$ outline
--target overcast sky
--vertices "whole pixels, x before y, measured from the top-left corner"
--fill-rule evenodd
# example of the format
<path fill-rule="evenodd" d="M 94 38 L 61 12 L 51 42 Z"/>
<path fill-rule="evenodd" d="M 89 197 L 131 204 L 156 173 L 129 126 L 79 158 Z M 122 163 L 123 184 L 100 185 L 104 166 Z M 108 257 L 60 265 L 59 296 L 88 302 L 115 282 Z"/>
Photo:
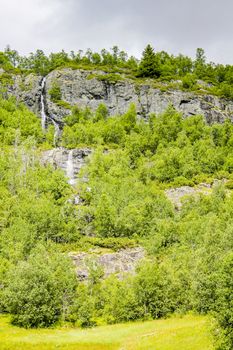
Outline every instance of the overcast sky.
<path fill-rule="evenodd" d="M 107 0 L 0 0 L 0 51 L 8 44 L 22 54 L 26 54 L 39 48 L 47 52 L 64 50 L 69 51 L 90 48 L 94 50 L 98 50 L 104 47 L 108 49 L 116 45 L 139 58 L 143 49 L 149 42 L 157 50 L 163 50 L 174 54 L 181 53 L 194 56 L 197 46 L 205 49 L 208 60 L 223 63 L 233 64 L 233 0 L 119 0 L 115 1 Z"/>

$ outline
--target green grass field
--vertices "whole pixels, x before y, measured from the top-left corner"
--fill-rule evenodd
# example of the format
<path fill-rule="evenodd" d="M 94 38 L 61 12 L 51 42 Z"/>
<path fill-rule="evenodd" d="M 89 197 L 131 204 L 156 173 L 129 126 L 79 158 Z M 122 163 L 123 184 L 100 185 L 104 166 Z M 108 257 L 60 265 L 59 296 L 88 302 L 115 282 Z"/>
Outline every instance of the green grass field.
<path fill-rule="evenodd" d="M 214 348 L 210 330 L 209 318 L 189 315 L 182 318 L 175 317 L 165 320 L 161 320 L 141 322 L 99 327 L 85 330 L 72 328 L 37 330 L 27 330 L 11 326 L 8 317 L 0 317 L 0 350 L 92 350 L 151 350 L 213 350 Z"/>

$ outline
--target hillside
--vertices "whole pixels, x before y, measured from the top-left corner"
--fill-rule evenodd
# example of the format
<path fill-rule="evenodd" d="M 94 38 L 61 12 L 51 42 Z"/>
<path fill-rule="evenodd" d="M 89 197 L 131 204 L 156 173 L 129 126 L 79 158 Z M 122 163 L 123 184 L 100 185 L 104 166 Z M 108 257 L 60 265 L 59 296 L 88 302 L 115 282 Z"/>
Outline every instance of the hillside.
<path fill-rule="evenodd" d="M 232 346 L 232 262 L 233 160 L 232 156 L 233 138 L 233 104 L 231 92 L 232 67 L 207 63 L 203 51 L 198 50 L 195 61 L 181 55 L 174 57 L 164 53 L 154 53 L 149 45 L 143 53 L 141 61 L 119 54 L 102 52 L 98 59 L 92 54 L 76 57 L 63 53 L 46 56 L 40 51 L 27 57 L 21 57 L 9 50 L 0 54 L 0 149 L 0 313 L 9 315 L 12 325 L 28 328 L 43 328 L 66 324 L 85 328 L 139 320 L 144 321 L 165 318 L 177 313 L 185 314 L 191 311 L 201 315 L 212 315 L 216 320 L 217 337 L 222 349 L 229 350 Z M 205 324 L 205 318 L 184 318 L 184 322 L 198 322 Z M 197 349 L 194 338 L 191 349 Z M 167 346 L 163 337 L 161 348 Z M 96 333 L 98 338 L 98 329 L 85 334 Z M 151 322 L 144 324 L 150 329 Z M 192 335 L 187 331 L 187 340 Z"/>

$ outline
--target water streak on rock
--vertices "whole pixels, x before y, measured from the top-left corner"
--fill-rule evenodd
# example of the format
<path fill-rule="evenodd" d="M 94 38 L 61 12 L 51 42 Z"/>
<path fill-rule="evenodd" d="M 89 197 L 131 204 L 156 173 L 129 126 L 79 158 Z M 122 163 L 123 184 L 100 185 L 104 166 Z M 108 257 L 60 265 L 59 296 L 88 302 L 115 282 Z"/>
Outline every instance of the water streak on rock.
<path fill-rule="evenodd" d="M 45 99 L 46 101 L 45 91 L 46 77 L 43 77 L 41 84 L 41 101 L 40 99 L 41 105 L 41 125 L 43 130 L 47 129 L 46 128 L 46 122 L 47 118 L 45 110 Z"/>
<path fill-rule="evenodd" d="M 66 174 L 69 179 L 69 181 L 68 181 L 70 185 L 74 185 L 76 181 L 75 180 L 74 170 L 73 155 L 73 150 L 70 150 L 68 154 L 67 165 L 66 170 Z"/>

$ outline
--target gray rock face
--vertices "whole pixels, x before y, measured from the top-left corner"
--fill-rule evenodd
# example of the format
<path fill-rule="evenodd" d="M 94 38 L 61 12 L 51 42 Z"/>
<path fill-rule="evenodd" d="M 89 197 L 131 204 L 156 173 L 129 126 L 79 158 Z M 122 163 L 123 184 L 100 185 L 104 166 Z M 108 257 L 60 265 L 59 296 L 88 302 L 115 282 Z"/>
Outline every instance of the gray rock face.
<path fill-rule="evenodd" d="M 101 255 L 85 253 L 84 252 L 78 253 L 70 253 L 69 255 L 72 259 L 75 265 L 77 275 L 80 280 L 84 280 L 87 279 L 89 274 L 88 265 L 91 262 L 102 268 L 104 273 L 105 278 L 112 274 L 116 274 L 119 278 L 123 278 L 124 274 L 129 273 L 134 274 L 137 264 L 145 257 L 145 253 L 142 247 L 134 248 L 123 249 L 118 252 L 114 253 L 106 253 Z"/>
<path fill-rule="evenodd" d="M 186 186 L 182 186 L 177 188 L 172 188 L 164 191 L 167 197 L 174 205 L 177 209 L 181 209 L 182 205 L 182 199 L 188 196 L 196 196 L 199 194 L 210 195 L 212 192 L 212 187 L 210 184 L 202 183 L 195 187 Z"/>
<path fill-rule="evenodd" d="M 125 79 L 112 82 L 107 79 L 101 79 L 107 74 L 101 71 L 72 70 L 70 67 L 58 70 L 52 71 L 46 78 L 46 83 L 44 91 L 46 103 L 46 112 L 50 121 L 61 122 L 66 115 L 70 114 L 70 110 L 58 105 L 50 100 L 49 95 L 49 91 L 55 82 L 60 86 L 61 90 L 62 100 L 73 106 L 88 107 L 95 111 L 100 103 L 104 103 L 107 107 L 110 115 L 122 114 L 126 112 L 131 102 L 136 105 L 138 115 L 142 117 L 147 117 L 152 113 L 161 114 L 170 105 L 183 113 L 184 117 L 198 114 L 203 115 L 208 123 L 218 122 L 222 122 L 227 118 L 233 119 L 233 101 L 223 99 L 203 93 L 203 95 L 177 90 L 162 91 L 153 87 L 150 83 L 142 85 L 138 85 L 129 79 Z M 42 77 L 34 74 L 30 74 L 26 76 L 20 75 L 12 76 L 13 82 L 7 89 L 7 93 L 16 96 L 17 100 L 22 101 L 35 113 L 40 116 L 41 107 Z"/>
<path fill-rule="evenodd" d="M 33 112 L 39 116 L 41 108 L 40 104 L 41 90 L 41 85 L 42 77 L 34 74 L 30 74 L 26 76 L 20 75 L 18 75 L 12 76 L 13 80 L 13 85 L 9 86 L 6 93 L 14 95 L 18 101 L 24 102 Z"/>
<path fill-rule="evenodd" d="M 149 85 L 135 85 L 132 81 L 128 80 L 118 81 L 114 83 L 107 80 L 102 80 L 98 79 L 98 75 L 102 76 L 107 73 L 95 71 L 74 70 L 68 68 L 54 71 L 49 74 L 47 78 L 47 90 L 49 90 L 55 81 L 58 83 L 61 89 L 62 99 L 72 105 L 77 105 L 81 107 L 89 107 L 94 111 L 100 103 L 104 103 L 108 108 L 110 115 L 122 114 L 126 112 L 131 102 L 135 104 L 139 116 L 147 117 L 151 113 L 161 114 L 170 105 L 183 113 L 184 117 L 199 114 L 203 115 L 208 123 L 218 122 L 222 122 L 227 118 L 233 119 L 233 102 L 208 95 L 196 95 L 192 93 L 174 90 L 164 92 Z M 48 113 L 56 116 L 57 120 L 62 120 L 63 116 L 68 114 L 69 111 L 53 103 L 48 99 Z"/>
<path fill-rule="evenodd" d="M 74 149 L 70 150 L 63 148 L 56 148 L 54 149 L 43 152 L 42 157 L 42 162 L 46 164 L 47 163 L 52 164 L 56 168 L 60 168 L 64 171 L 68 178 L 71 185 L 75 184 L 78 175 L 82 167 L 84 166 L 88 156 L 93 152 L 89 148 L 79 149 Z"/>

